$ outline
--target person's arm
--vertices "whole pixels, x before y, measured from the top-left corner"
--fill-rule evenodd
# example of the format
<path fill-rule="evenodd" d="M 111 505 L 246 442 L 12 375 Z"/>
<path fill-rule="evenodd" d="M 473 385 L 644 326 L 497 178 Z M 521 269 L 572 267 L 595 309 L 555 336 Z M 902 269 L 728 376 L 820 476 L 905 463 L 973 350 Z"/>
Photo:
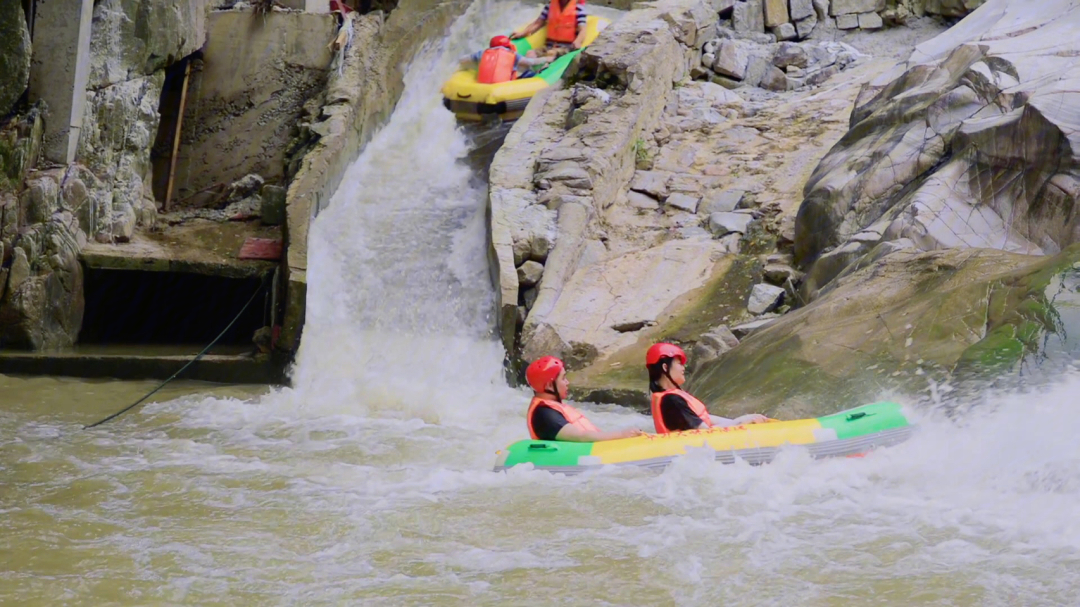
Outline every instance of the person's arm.
<path fill-rule="evenodd" d="M 479 58 L 483 51 L 473 53 L 469 53 L 461 56 L 458 61 L 461 67 L 467 67 L 471 64 L 479 62 Z"/>
<path fill-rule="evenodd" d="M 584 6 L 579 4 L 576 10 L 576 21 L 578 33 L 572 44 L 573 49 L 579 49 L 583 47 L 585 38 L 587 33 L 587 17 Z"/>
<path fill-rule="evenodd" d="M 515 39 L 523 38 L 533 34 L 545 25 L 547 19 L 543 11 L 539 17 L 529 24 L 522 30 L 518 31 L 516 30 L 510 34 L 510 38 Z"/>
<path fill-rule="evenodd" d="M 517 60 L 519 64 L 529 67 L 548 64 L 552 61 L 552 58 L 548 56 L 544 56 L 532 58 L 524 56 L 519 56 Z"/>
<path fill-rule="evenodd" d="M 590 431 L 582 430 L 568 424 L 559 431 L 555 440 L 573 442 L 596 442 L 621 439 L 644 435 L 642 430 L 635 428 L 630 428 L 622 430 L 610 431 Z"/>

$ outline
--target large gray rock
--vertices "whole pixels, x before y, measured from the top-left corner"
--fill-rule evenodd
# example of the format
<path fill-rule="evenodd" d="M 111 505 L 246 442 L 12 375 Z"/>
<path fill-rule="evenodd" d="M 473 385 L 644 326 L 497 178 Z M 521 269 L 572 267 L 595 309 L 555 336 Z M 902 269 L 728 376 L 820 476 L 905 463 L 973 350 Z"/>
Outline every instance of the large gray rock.
<path fill-rule="evenodd" d="M 716 213 L 729 213 L 734 211 L 742 200 L 746 193 L 744 190 L 724 190 L 711 194 L 705 198 L 698 210 L 700 214 L 709 215 Z"/>
<path fill-rule="evenodd" d="M 141 209 L 147 205 L 154 205 L 150 179 L 152 167 L 150 153 L 159 123 L 158 104 L 164 79 L 164 72 L 158 72 L 151 76 L 122 82 L 87 94 L 87 106 L 76 156 L 78 162 L 85 164 L 112 192 L 113 212 L 124 212 L 124 204 L 133 209 Z M 108 225 L 126 229 L 126 220 L 114 221 Z M 110 236 L 121 236 L 115 233 Z"/>
<path fill-rule="evenodd" d="M 733 21 L 732 25 L 734 30 L 741 33 L 759 33 L 764 32 L 765 26 L 765 22 L 763 4 L 763 0 L 749 0 L 736 2 L 733 9 Z"/>
<path fill-rule="evenodd" d="M 1075 92 L 1080 86 L 1080 66 L 1073 55 L 1080 54 L 1080 4 L 1067 0 L 1047 0 L 1036 12 L 1017 0 L 993 0 L 943 34 L 917 47 L 908 64 L 875 80 L 862 91 L 851 116 L 851 131 L 825 156 L 809 180 L 796 222 L 795 253 L 804 269 L 830 251 L 829 271 L 811 270 L 804 286 L 811 291 L 821 288 L 845 266 L 843 257 L 833 254 L 850 249 L 855 259 L 869 249 L 861 233 L 886 241 L 908 238 L 921 250 L 949 248 L 993 248 L 1033 254 L 1055 253 L 1080 239 L 1080 116 Z M 1045 40 L 1061 41 L 1047 46 Z"/>
<path fill-rule="evenodd" d="M 926 0 L 925 5 L 925 9 L 928 13 L 954 17 L 961 17 L 970 13 L 985 3 L 985 0 Z"/>
<path fill-rule="evenodd" d="M 91 67 L 89 88 L 96 89 L 152 74 L 200 49 L 206 41 L 208 9 L 211 3 L 206 0 L 101 0 L 95 3 L 91 31 Z"/>
<path fill-rule="evenodd" d="M 815 13 L 812 0 L 790 0 L 789 6 L 790 8 L 790 16 L 791 20 L 796 22 L 815 15 Z"/>
<path fill-rule="evenodd" d="M 886 0 L 831 0 L 830 7 L 830 15 L 835 16 L 880 11 L 885 9 Z"/>
<path fill-rule="evenodd" d="M 79 242 L 74 219 L 67 213 L 59 213 L 46 223 L 38 224 L 24 232 L 18 246 L 14 251 L 11 271 L 0 304 L 0 349 L 15 349 L 38 350 L 68 347 L 75 343 L 81 326 L 84 308 L 82 265 L 78 260 Z"/>
<path fill-rule="evenodd" d="M 535 261 L 530 260 L 525 262 L 517 270 L 519 285 L 526 288 L 531 287 L 537 284 L 541 281 L 543 273 L 543 265 Z"/>
<path fill-rule="evenodd" d="M 725 212 L 717 212 L 710 215 L 709 220 L 710 229 L 716 236 L 722 236 L 732 232 L 745 233 L 753 219 L 752 215 L 743 213 Z"/>
<path fill-rule="evenodd" d="M 771 311 L 777 307 L 781 302 L 785 292 L 783 288 L 768 284 L 761 283 L 754 286 L 748 301 L 747 308 L 751 314 L 760 315 Z"/>
<path fill-rule="evenodd" d="M 725 40 L 719 46 L 712 69 L 719 74 L 741 80 L 745 78 L 750 57 L 748 43 L 741 40 Z"/>
<path fill-rule="evenodd" d="M 28 86 L 31 56 L 31 41 L 21 3 L 14 0 L 0 1 L 0 116 L 7 114 Z"/>
<path fill-rule="evenodd" d="M 765 27 L 773 28 L 789 22 L 790 18 L 787 4 L 787 0 L 764 0 L 763 8 L 764 10 Z"/>
<path fill-rule="evenodd" d="M 1077 334 L 1075 315 L 1065 311 L 1076 306 L 1075 286 L 1080 277 L 1072 265 L 1080 259 L 1080 249 L 1075 247 L 1055 258 L 1027 256 L 992 250 L 899 251 L 837 280 L 835 288 L 813 303 L 767 322 L 715 363 L 704 363 L 690 378 L 687 389 L 706 402 L 723 402 L 724 408 L 713 412 L 727 417 L 756 411 L 787 420 L 812 417 L 867 403 L 875 395 L 892 391 L 914 397 L 925 396 L 927 378 L 956 385 L 967 374 L 1035 373 L 1047 349 L 1073 353 L 1076 345 L 1056 341 Z M 1056 277 L 1065 270 L 1067 290 Z M 744 330 L 736 325 L 732 330 L 737 336 Z"/>

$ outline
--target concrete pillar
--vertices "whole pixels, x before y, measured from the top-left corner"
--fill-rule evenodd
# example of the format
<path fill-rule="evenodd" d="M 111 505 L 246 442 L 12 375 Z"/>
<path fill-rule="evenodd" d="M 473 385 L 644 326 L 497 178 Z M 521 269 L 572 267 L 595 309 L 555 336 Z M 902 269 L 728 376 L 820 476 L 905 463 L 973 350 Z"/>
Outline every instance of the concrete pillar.
<path fill-rule="evenodd" d="M 279 0 L 279 4 L 283 7 L 313 13 L 330 13 L 329 0 Z"/>
<path fill-rule="evenodd" d="M 43 143 L 43 155 L 50 161 L 66 164 L 74 161 L 86 100 L 86 89 L 90 68 L 90 38 L 93 0 L 36 0 L 30 82 L 30 100 L 44 99 L 48 106 Z"/>

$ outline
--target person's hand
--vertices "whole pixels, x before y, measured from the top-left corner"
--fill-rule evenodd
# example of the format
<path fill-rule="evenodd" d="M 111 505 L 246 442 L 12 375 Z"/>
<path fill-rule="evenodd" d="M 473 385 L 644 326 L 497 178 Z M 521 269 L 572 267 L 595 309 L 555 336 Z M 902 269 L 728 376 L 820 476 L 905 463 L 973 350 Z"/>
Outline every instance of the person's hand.
<path fill-rule="evenodd" d="M 620 431 L 620 438 L 630 438 L 639 436 L 643 436 L 645 433 L 641 429 L 635 428 L 630 428 Z"/>
<path fill-rule="evenodd" d="M 737 424 L 751 424 L 766 423 L 772 420 L 761 414 L 748 414 L 739 417 L 734 420 Z"/>
<path fill-rule="evenodd" d="M 578 50 L 583 46 L 576 40 L 574 41 L 573 41 L 571 45 L 574 50 Z"/>
<path fill-rule="evenodd" d="M 512 40 L 514 39 L 523 38 L 524 36 L 523 32 L 515 30 L 509 36 Z"/>

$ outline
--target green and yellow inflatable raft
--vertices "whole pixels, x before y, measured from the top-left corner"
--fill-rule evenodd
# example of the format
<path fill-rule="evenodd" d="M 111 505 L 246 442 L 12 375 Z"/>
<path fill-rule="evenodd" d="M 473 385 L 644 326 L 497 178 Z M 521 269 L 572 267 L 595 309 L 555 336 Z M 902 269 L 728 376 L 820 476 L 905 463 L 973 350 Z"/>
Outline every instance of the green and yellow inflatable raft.
<path fill-rule="evenodd" d="M 784 445 L 799 445 L 808 449 L 813 458 L 861 456 L 876 448 L 898 444 L 908 439 L 914 428 L 898 404 L 890 402 L 877 402 L 832 415 L 816 418 L 671 433 L 592 443 L 528 440 L 519 441 L 498 453 L 494 471 L 502 471 L 521 464 L 533 464 L 536 469 L 572 474 L 607 466 L 635 466 L 662 469 L 692 449 L 707 448 L 715 452 L 715 460 L 731 464 L 738 458 L 753 464 L 769 463 Z"/>
<path fill-rule="evenodd" d="M 533 95 L 560 79 L 571 62 L 581 51 L 577 50 L 568 53 L 551 62 L 537 76 L 493 84 L 482 84 L 477 81 L 477 69 L 456 71 L 443 86 L 444 105 L 461 121 L 479 121 L 497 116 L 503 120 L 514 120 L 520 117 Z M 522 56 L 534 48 L 543 48 L 546 40 L 546 26 L 530 36 L 512 41 Z M 589 15 L 587 19 L 584 45 L 588 46 L 594 41 L 604 27 L 610 23 L 608 19 Z"/>

